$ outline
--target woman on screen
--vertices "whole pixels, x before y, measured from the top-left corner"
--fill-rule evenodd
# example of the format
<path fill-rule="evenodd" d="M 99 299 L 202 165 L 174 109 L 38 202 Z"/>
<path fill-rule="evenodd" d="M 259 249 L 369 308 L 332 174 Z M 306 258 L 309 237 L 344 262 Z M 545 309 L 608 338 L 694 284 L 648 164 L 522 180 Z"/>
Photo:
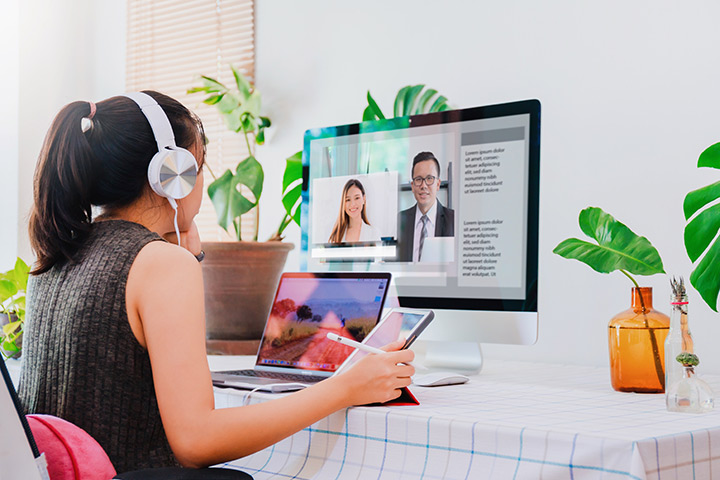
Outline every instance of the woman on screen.
<path fill-rule="evenodd" d="M 350 179 L 346 183 L 343 189 L 341 199 L 340 210 L 336 221 L 329 239 L 329 243 L 339 244 L 343 243 L 366 242 L 379 241 L 380 237 L 376 229 L 370 225 L 366 213 L 366 201 L 365 190 L 361 182 L 356 179 Z"/>
<path fill-rule="evenodd" d="M 345 407 L 395 399 L 411 381 L 413 353 L 407 350 L 367 356 L 348 371 L 276 400 L 241 407 L 216 409 L 206 351 L 201 241 L 194 220 L 203 198 L 204 134 L 199 118 L 176 100 L 156 92 L 150 91 L 93 102 L 73 101 L 59 112 L 46 137 L 35 172 L 34 203 L 30 219 L 30 240 L 38 259 L 31 273 L 19 393 L 25 412 L 56 415 L 85 429 L 104 448 L 118 472 L 179 464 L 197 467 L 223 463 L 261 450 Z M 171 192 L 148 176 L 161 170 L 155 166 L 160 141 L 172 139 L 176 147 L 160 149 L 180 156 L 189 167 L 176 176 L 186 188 Z M 396 351 L 403 345 L 396 343 L 386 348 Z"/>

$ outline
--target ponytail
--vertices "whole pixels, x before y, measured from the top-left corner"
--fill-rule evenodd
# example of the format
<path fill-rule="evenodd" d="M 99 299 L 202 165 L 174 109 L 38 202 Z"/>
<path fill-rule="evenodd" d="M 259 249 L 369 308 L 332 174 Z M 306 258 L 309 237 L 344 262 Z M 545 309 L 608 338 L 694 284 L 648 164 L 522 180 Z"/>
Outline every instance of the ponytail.
<path fill-rule="evenodd" d="M 82 119 L 91 115 L 90 103 L 84 102 L 73 102 L 62 109 L 56 117 L 46 137 L 40 155 L 34 178 L 34 206 L 30 215 L 29 228 L 31 245 L 37 256 L 37 262 L 31 274 L 40 274 L 50 269 L 55 263 L 71 260 L 89 233 L 92 214 L 90 196 L 93 180 L 93 151 L 81 127 Z"/>

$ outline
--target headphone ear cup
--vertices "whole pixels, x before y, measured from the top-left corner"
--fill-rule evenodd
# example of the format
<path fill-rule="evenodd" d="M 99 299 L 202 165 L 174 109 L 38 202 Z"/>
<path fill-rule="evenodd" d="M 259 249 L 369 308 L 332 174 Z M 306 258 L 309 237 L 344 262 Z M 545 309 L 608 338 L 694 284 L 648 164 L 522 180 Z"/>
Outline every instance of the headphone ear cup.
<path fill-rule="evenodd" d="M 192 153 L 185 149 L 178 147 L 169 147 L 160 151 L 152 158 L 148 168 L 148 181 L 153 191 L 163 197 L 170 199 L 181 199 L 188 195 L 192 190 L 196 182 L 198 169 L 197 163 Z"/>

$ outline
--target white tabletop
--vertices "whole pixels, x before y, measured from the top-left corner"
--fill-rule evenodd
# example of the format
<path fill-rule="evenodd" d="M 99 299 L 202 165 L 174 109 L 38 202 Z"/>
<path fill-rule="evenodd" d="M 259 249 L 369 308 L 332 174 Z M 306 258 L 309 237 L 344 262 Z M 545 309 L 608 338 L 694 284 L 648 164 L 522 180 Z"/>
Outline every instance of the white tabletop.
<path fill-rule="evenodd" d="M 430 388 L 410 387 L 422 405 L 405 407 L 356 407 L 339 412 L 271 448 L 232 463 L 261 480 L 276 475 L 301 479 L 342 478 L 567 478 L 625 478 L 629 479 L 664 478 L 711 478 L 720 474 L 720 409 L 707 414 L 683 414 L 666 412 L 664 395 L 620 393 L 611 389 L 608 368 L 530 363 L 488 361 L 483 372 L 464 385 Z M 248 392 L 216 389 L 217 407 L 240 406 Z M 274 395 L 254 393 L 250 402 L 268 401 Z M 720 377 L 703 377 L 719 392 Z M 225 369 L 232 360 L 223 360 Z"/>

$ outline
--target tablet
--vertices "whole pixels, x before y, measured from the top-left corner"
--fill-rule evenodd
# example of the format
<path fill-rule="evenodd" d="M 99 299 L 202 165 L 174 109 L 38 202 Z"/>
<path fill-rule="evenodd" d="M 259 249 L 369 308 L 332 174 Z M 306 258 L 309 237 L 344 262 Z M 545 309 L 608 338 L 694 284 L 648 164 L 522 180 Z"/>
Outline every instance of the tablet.
<path fill-rule="evenodd" d="M 431 310 L 427 310 L 404 308 L 393 308 L 371 331 L 365 338 L 362 343 L 372 347 L 380 348 L 401 338 L 407 339 L 401 349 L 407 349 L 417 338 L 420 333 L 424 330 L 434 317 L 434 312 Z M 340 373 L 368 354 L 356 349 L 341 365 L 337 370 L 336 374 Z"/>

